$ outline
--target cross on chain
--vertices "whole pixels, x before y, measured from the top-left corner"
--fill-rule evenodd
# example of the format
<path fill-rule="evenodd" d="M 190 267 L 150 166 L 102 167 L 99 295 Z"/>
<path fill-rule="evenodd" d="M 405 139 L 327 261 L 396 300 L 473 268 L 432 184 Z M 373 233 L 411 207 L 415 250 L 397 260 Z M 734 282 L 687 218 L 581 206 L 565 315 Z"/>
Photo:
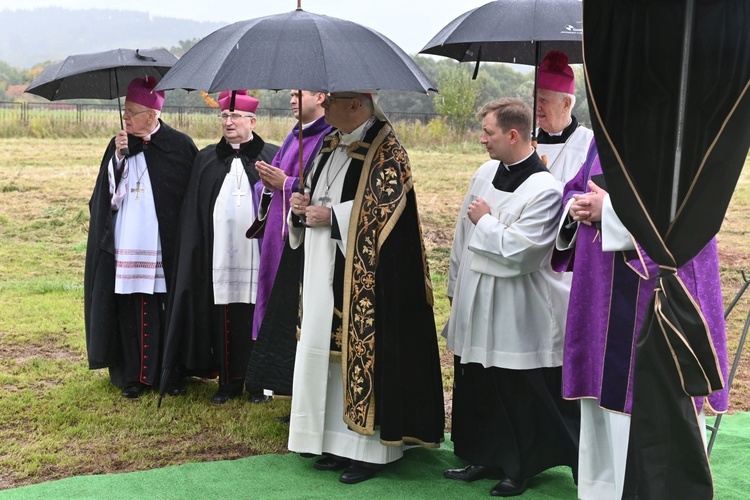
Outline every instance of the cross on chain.
<path fill-rule="evenodd" d="M 238 208 L 241 204 L 241 197 L 246 195 L 247 194 L 238 187 L 237 188 L 231 195 L 236 197 L 236 205 Z"/>
<path fill-rule="evenodd" d="M 140 181 L 137 181 L 136 186 L 135 188 L 131 188 L 130 191 L 131 193 L 135 191 L 136 195 L 135 199 L 138 200 L 140 199 L 140 193 L 145 191 L 144 189 L 140 188 Z"/>

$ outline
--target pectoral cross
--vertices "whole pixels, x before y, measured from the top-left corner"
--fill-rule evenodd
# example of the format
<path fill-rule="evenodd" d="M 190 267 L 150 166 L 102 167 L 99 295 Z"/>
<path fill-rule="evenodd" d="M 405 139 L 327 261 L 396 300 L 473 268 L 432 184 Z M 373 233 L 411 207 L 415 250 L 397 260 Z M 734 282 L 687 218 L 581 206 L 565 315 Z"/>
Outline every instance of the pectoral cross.
<path fill-rule="evenodd" d="M 131 188 L 130 191 L 131 193 L 134 192 L 136 193 L 135 199 L 138 200 L 140 199 L 140 193 L 145 191 L 144 189 L 140 188 L 140 181 L 137 181 L 136 186 L 135 188 Z"/>
<path fill-rule="evenodd" d="M 230 195 L 235 196 L 236 200 L 236 205 L 238 208 L 241 204 L 241 197 L 246 195 L 245 191 L 244 193 L 239 187 Z"/>
<path fill-rule="evenodd" d="M 319 198 L 319 203 L 323 206 L 328 206 L 328 205 L 332 200 L 328 195 L 327 191 L 323 196 Z"/>

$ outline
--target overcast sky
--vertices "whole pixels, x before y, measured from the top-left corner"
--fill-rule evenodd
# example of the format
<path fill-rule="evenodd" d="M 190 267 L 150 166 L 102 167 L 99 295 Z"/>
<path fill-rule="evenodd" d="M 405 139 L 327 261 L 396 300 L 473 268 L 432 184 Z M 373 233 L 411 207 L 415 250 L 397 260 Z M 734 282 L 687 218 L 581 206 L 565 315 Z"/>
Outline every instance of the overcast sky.
<path fill-rule="evenodd" d="M 464 12 L 486 4 L 488 0 L 302 0 L 302 8 L 306 11 L 350 20 L 374 29 L 392 40 L 409 54 L 415 54 L 443 27 Z M 100 8 L 143 11 L 155 16 L 175 17 L 202 21 L 233 22 L 287 12 L 296 9 L 298 0 L 246 0 L 242 2 L 223 2 L 180 0 L 128 0 L 124 2 L 110 3 L 99 0 L 22 0 L 9 7 L 4 0 L 0 4 L 0 16 L 3 10 L 27 10 L 40 7 L 58 6 L 70 9 Z"/>

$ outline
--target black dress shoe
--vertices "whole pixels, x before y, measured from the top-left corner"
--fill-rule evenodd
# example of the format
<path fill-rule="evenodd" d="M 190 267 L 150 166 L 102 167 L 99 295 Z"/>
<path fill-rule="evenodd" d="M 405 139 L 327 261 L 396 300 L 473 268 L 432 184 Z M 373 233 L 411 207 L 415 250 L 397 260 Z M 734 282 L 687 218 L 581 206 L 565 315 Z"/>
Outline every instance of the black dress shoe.
<path fill-rule="evenodd" d="M 264 393 L 258 393 L 254 394 L 250 394 L 249 397 L 249 401 L 252 403 L 265 403 L 270 401 L 272 397 L 262 394 Z"/>
<path fill-rule="evenodd" d="M 506 477 L 493 487 L 490 492 L 491 496 L 508 497 L 521 495 L 526 491 L 528 484 L 527 480 L 520 482 L 518 482 Z"/>
<path fill-rule="evenodd" d="M 356 484 L 370 479 L 374 477 L 378 471 L 382 469 L 382 467 L 372 468 L 363 466 L 361 463 L 352 461 L 346 468 L 339 479 L 342 483 L 349 484 Z"/>
<path fill-rule="evenodd" d="M 140 397 L 141 393 L 145 390 L 145 386 L 139 383 L 135 383 L 128 386 L 123 389 L 121 393 L 122 396 L 129 399 L 136 399 Z"/>
<path fill-rule="evenodd" d="M 472 482 L 481 479 L 487 478 L 498 479 L 504 476 L 499 468 L 493 467 L 469 464 L 466 467 L 454 469 L 449 469 L 444 472 L 444 477 L 451 479 L 468 482 Z"/>
<path fill-rule="evenodd" d="M 185 387 L 181 385 L 175 385 L 168 387 L 165 392 L 167 395 L 174 396 L 179 396 L 186 395 L 187 391 Z"/>
<path fill-rule="evenodd" d="M 282 423 L 289 424 L 291 415 L 287 415 L 285 416 L 279 417 L 275 417 L 275 420 Z"/>
<path fill-rule="evenodd" d="M 345 458 L 332 455 L 327 455 L 315 462 L 313 466 L 318 470 L 325 471 L 334 471 L 343 469 L 350 465 L 350 459 Z"/>
<path fill-rule="evenodd" d="M 243 392 L 243 385 L 240 383 L 232 383 L 225 385 L 219 385 L 219 388 L 215 394 L 211 397 L 211 402 L 215 404 L 224 404 L 231 399 L 241 396 Z"/>

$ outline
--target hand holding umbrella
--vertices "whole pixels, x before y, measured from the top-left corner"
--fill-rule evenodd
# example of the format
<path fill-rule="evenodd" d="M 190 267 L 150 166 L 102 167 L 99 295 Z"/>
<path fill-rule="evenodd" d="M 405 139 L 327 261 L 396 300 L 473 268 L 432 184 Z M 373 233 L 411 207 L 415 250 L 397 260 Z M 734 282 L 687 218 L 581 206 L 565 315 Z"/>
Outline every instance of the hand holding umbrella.
<path fill-rule="evenodd" d="M 165 49 L 143 51 L 130 49 L 115 49 L 110 51 L 72 55 L 61 61 L 47 66 L 27 87 L 26 92 L 41 96 L 52 101 L 58 100 L 82 98 L 89 99 L 117 99 L 120 112 L 120 127 L 124 130 L 121 105 L 119 98 L 125 95 L 128 85 L 133 79 L 151 76 L 157 79 L 161 78 L 178 59 Z M 124 156 L 128 154 L 127 148 L 122 148 L 117 151 Z"/>

